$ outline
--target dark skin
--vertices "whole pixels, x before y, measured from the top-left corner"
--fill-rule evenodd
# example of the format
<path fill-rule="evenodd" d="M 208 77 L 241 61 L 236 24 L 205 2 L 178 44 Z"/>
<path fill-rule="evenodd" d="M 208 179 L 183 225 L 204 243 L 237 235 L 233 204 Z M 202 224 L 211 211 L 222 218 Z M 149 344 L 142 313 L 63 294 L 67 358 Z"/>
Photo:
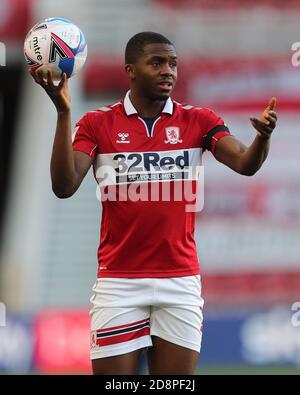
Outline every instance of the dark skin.
<path fill-rule="evenodd" d="M 233 170 L 240 174 L 250 176 L 254 175 L 260 168 L 267 157 L 270 146 L 270 137 L 276 125 L 277 116 L 274 110 L 276 105 L 276 98 L 271 98 L 268 105 L 261 115 L 260 119 L 253 117 L 250 118 L 251 123 L 256 130 L 257 134 L 251 145 L 247 147 L 233 136 L 226 136 L 217 142 L 215 152 L 214 154 L 217 160 L 231 168 Z"/>
<path fill-rule="evenodd" d="M 169 97 L 175 86 L 177 78 L 177 57 L 173 46 L 165 44 L 149 44 L 144 47 L 144 51 L 142 56 L 138 57 L 137 61 L 133 64 L 125 64 L 125 70 L 130 80 L 130 88 L 131 92 L 130 97 L 133 104 L 141 117 L 154 117 L 160 114 L 168 97 Z"/>
<path fill-rule="evenodd" d="M 56 107 L 57 113 L 57 123 L 51 161 L 51 173 L 52 187 L 56 196 L 60 198 L 68 198 L 75 193 L 92 164 L 92 159 L 86 154 L 77 151 L 73 151 L 71 137 L 71 105 L 66 75 L 63 76 L 58 86 L 54 85 L 51 73 L 49 71 L 46 80 L 37 72 L 33 72 L 32 76 L 37 83 L 42 86 Z M 177 75 L 177 59 L 174 46 L 166 44 L 147 44 L 142 54 L 133 63 L 125 65 L 125 70 L 130 81 L 131 101 L 141 117 L 154 117 L 160 114 L 165 104 L 166 99 L 170 96 L 176 83 Z M 250 120 L 257 133 L 251 145 L 247 147 L 233 136 L 227 136 L 217 142 L 214 154 L 217 160 L 242 175 L 253 175 L 258 171 L 267 157 L 270 145 L 270 137 L 276 125 L 277 117 L 275 112 L 276 98 L 271 98 L 268 105 L 261 115 L 259 120 L 251 116 Z M 153 335 L 153 347 L 147 351 L 149 374 L 193 374 L 199 357 L 198 352 L 174 344 Z M 92 365 L 94 374 L 125 374 L 129 375 L 137 373 L 138 363 L 142 350 L 137 350 L 126 354 L 93 360 Z"/>

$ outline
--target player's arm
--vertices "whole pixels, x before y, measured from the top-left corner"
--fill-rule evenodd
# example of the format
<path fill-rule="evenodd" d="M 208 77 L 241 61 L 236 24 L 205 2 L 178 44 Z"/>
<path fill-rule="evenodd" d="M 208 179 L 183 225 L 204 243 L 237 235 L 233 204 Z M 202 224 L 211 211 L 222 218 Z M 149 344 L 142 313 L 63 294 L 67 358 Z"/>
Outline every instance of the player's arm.
<path fill-rule="evenodd" d="M 57 124 L 53 147 L 50 167 L 51 171 L 52 189 L 56 196 L 60 198 L 67 198 L 71 196 L 76 192 L 92 163 L 93 159 L 85 153 L 73 151 L 72 143 L 71 122 L 71 103 L 69 94 L 66 74 L 64 74 L 58 86 L 53 83 L 51 72 L 49 70 L 46 82 L 38 72 L 31 74 L 36 82 L 43 87 L 55 106 L 57 111 Z"/>
<path fill-rule="evenodd" d="M 257 133 L 255 138 L 251 145 L 247 147 L 233 136 L 225 136 L 217 142 L 214 154 L 217 160 L 226 165 L 238 173 L 244 175 L 250 176 L 255 174 L 260 168 L 267 157 L 269 151 L 271 135 L 276 125 L 277 117 L 275 112 L 276 98 L 271 98 L 267 107 L 261 115 L 260 120 L 254 117 L 250 118 L 251 122 Z"/>

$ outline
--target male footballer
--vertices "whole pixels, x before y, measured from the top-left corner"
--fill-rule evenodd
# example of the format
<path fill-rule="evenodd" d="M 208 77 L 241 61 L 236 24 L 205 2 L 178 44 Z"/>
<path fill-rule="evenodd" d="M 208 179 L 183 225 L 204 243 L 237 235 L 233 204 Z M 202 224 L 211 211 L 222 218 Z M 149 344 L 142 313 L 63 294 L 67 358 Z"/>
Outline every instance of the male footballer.
<path fill-rule="evenodd" d="M 89 169 L 92 165 L 96 181 L 101 185 L 101 193 L 107 197 L 102 200 L 102 216 L 100 240 L 98 251 L 98 277 L 93 289 L 91 317 L 91 348 L 90 352 L 94 374 L 137 374 L 139 358 L 144 349 L 147 353 L 149 371 L 150 375 L 167 374 L 194 374 L 201 347 L 203 299 L 201 293 L 200 269 L 194 238 L 195 211 L 187 209 L 188 197 L 183 195 L 181 199 L 175 199 L 176 186 L 196 183 L 192 173 L 185 170 L 200 165 L 203 151 L 210 151 L 216 159 L 241 175 L 252 176 L 260 169 L 268 154 L 271 136 L 276 124 L 277 117 L 275 111 L 276 99 L 272 97 L 260 118 L 249 118 L 257 134 L 248 148 L 232 135 L 222 119 L 212 110 L 179 103 L 172 100 L 171 95 L 177 81 L 177 57 L 175 47 L 166 37 L 154 32 L 143 32 L 135 35 L 128 41 L 125 52 L 125 71 L 128 77 L 129 89 L 124 99 L 117 102 L 86 113 L 77 123 L 72 138 L 71 123 L 71 106 L 66 75 L 63 75 L 59 85 L 54 85 L 50 70 L 45 80 L 37 71 L 32 73 L 34 80 L 43 87 L 55 105 L 57 112 L 57 124 L 51 161 L 51 177 L 53 191 L 58 198 L 68 198 L 76 192 Z M 141 199 L 132 198 L 131 192 L 146 188 L 158 192 Z M 169 199 L 164 199 L 160 187 L 169 186 Z M 113 198 L 109 198 L 108 188 L 114 191 Z M 104 177 L 103 169 L 108 170 Z"/>

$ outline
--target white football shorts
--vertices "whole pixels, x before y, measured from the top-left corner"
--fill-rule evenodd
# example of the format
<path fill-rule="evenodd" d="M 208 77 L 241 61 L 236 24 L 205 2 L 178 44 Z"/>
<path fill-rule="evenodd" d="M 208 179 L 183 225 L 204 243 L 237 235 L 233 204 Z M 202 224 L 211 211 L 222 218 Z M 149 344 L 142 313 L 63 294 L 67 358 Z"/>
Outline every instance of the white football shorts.
<path fill-rule="evenodd" d="M 93 306 L 90 312 L 91 322 L 91 359 L 101 358 L 124 354 L 138 349 L 152 346 L 151 336 L 157 336 L 172 343 L 200 352 L 202 336 L 202 327 L 203 317 L 202 312 L 204 301 L 201 295 L 201 283 L 200 274 L 191 276 L 166 278 L 101 278 L 97 280 L 93 288 L 93 295 L 90 300 Z"/>

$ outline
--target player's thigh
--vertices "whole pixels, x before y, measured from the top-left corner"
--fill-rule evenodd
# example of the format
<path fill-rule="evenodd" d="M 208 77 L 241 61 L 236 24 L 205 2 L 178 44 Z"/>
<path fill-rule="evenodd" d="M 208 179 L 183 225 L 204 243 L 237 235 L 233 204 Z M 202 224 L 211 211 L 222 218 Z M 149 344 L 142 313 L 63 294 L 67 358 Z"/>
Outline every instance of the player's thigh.
<path fill-rule="evenodd" d="M 178 306 L 163 306 L 153 308 L 151 315 L 151 334 L 153 346 L 148 353 L 149 370 L 150 374 L 193 374 L 198 360 L 201 347 L 202 335 L 202 326 L 203 318 L 201 306 L 180 305 Z"/>
<path fill-rule="evenodd" d="M 142 349 L 152 345 L 150 334 L 150 307 L 129 308 L 123 307 L 100 307 L 94 306 L 90 313 L 91 317 L 91 348 L 90 352 L 94 374 L 137 374 L 138 362 Z"/>
<path fill-rule="evenodd" d="M 190 349 L 165 340 L 156 336 L 152 336 L 153 347 L 149 348 L 147 353 L 149 373 L 151 375 L 187 375 L 194 374 L 199 356 L 199 352 Z"/>
<path fill-rule="evenodd" d="M 140 357 L 144 349 L 140 349 L 124 354 L 110 357 L 100 358 L 92 360 L 92 369 L 94 375 L 134 375 L 138 374 Z"/>

